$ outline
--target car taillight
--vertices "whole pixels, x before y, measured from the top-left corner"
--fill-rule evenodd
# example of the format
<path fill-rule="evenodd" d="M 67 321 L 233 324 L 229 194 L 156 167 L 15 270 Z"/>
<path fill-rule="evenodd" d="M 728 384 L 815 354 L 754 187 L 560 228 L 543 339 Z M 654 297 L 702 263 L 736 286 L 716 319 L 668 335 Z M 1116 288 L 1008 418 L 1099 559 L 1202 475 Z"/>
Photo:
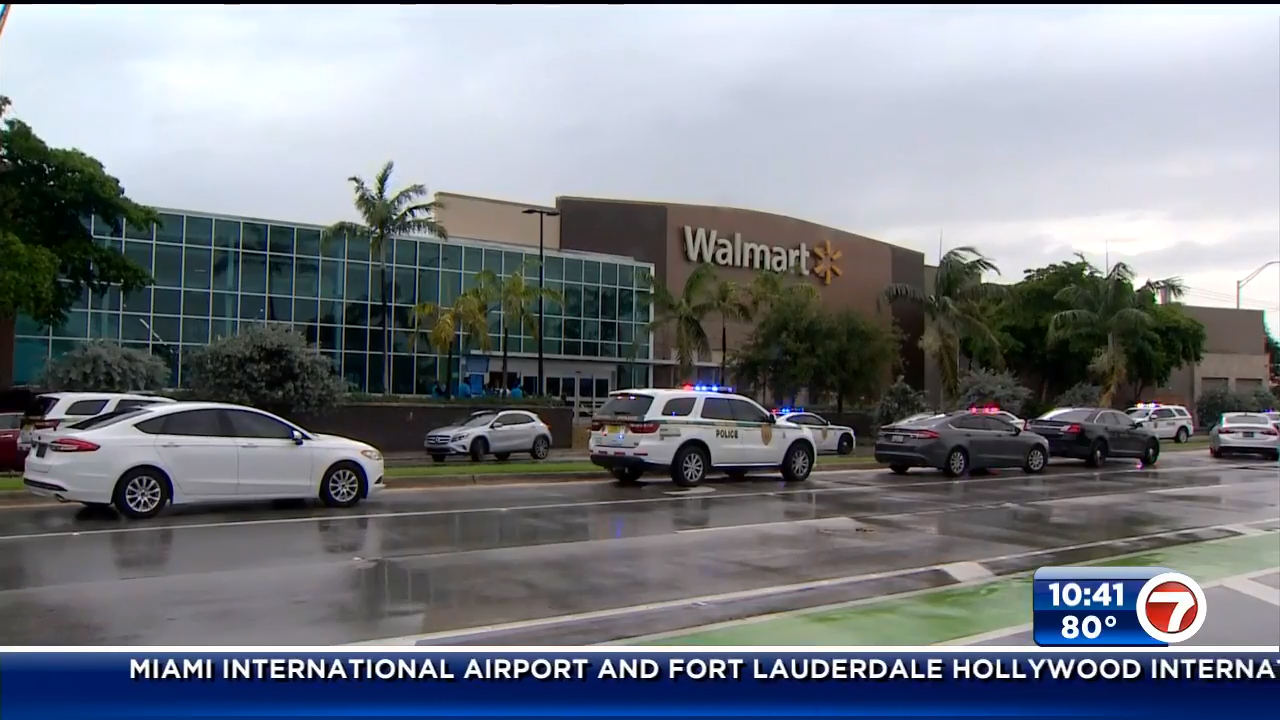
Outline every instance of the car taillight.
<path fill-rule="evenodd" d="M 1065 434 L 1078 434 L 1083 430 L 1079 424 L 1070 424 L 1063 428 L 1062 433 Z"/>
<path fill-rule="evenodd" d="M 1280 432 L 1273 428 L 1269 428 L 1261 431 L 1261 434 L 1265 435 L 1272 436 L 1280 435 Z"/>
<path fill-rule="evenodd" d="M 937 432 L 926 430 L 916 431 L 909 434 L 918 439 L 936 439 L 940 436 Z"/>
<path fill-rule="evenodd" d="M 630 424 L 628 427 L 631 432 L 641 434 L 648 434 L 657 432 L 660 424 L 649 422 L 647 423 L 640 423 Z"/>
<path fill-rule="evenodd" d="M 1229 428 L 1219 428 L 1219 435 L 1227 434 L 1225 435 L 1233 434 L 1237 431 Z"/>
<path fill-rule="evenodd" d="M 91 442 L 75 438 L 61 438 L 53 441 L 49 444 L 49 449 L 56 452 L 92 452 L 97 450 L 100 446 Z"/>
<path fill-rule="evenodd" d="M 591 431 L 594 432 L 599 431 L 603 429 L 603 422 L 593 421 L 591 424 Z"/>

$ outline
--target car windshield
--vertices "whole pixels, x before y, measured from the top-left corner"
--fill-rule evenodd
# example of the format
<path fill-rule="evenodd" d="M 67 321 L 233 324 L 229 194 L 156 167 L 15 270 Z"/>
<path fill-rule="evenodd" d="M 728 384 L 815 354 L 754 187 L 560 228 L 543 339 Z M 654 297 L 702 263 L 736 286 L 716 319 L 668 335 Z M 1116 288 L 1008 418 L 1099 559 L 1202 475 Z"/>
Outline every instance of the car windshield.
<path fill-rule="evenodd" d="M 652 405 L 654 399 L 652 396 L 636 394 L 613 395 L 601 408 L 597 414 L 608 416 L 628 416 L 643 417 Z"/>
<path fill-rule="evenodd" d="M 1223 416 L 1223 424 L 1234 425 L 1267 425 L 1272 422 L 1267 416 L 1260 414 L 1229 414 Z"/>
<path fill-rule="evenodd" d="M 485 413 L 474 416 L 460 426 L 464 428 L 476 428 L 488 426 L 496 417 L 497 413 Z"/>
<path fill-rule="evenodd" d="M 150 413 L 153 408 L 147 407 L 115 411 L 92 417 L 67 425 L 65 429 L 78 430 L 85 430 L 109 426 L 128 419 Z"/>
<path fill-rule="evenodd" d="M 1087 409 L 1055 409 L 1042 415 L 1037 419 L 1046 420 L 1072 422 L 1080 422 L 1086 420 L 1093 412 Z"/>
<path fill-rule="evenodd" d="M 914 427 L 926 426 L 932 424 L 937 420 L 946 417 L 942 414 L 932 413 L 925 413 L 911 416 L 894 424 L 895 427 Z"/>
<path fill-rule="evenodd" d="M 1145 417 L 1152 411 L 1148 408 L 1132 408 L 1126 411 L 1127 415 L 1134 418 Z"/>

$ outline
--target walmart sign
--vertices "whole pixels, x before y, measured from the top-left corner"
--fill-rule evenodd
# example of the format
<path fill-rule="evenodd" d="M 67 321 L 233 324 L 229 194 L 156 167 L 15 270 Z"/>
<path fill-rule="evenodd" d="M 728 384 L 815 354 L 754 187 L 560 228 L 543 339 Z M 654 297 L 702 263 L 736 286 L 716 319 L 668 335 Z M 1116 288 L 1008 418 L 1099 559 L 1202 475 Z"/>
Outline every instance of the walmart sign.
<path fill-rule="evenodd" d="M 722 236 L 715 230 L 685 226 L 683 230 L 684 248 L 687 259 L 695 263 L 708 263 L 720 266 L 766 270 L 780 273 L 793 272 L 803 275 L 809 275 L 810 252 L 805 242 L 793 248 L 743 241 L 741 233 L 735 233 L 731 236 Z"/>

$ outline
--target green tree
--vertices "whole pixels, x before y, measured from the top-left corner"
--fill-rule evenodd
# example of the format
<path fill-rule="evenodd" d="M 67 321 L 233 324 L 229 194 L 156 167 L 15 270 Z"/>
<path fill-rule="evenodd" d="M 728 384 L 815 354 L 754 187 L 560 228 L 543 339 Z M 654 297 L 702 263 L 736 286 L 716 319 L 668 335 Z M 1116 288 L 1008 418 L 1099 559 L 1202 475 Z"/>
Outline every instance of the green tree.
<path fill-rule="evenodd" d="M 1206 328 L 1198 321 L 1186 315 L 1178 304 L 1161 305 L 1153 303 L 1143 309 L 1151 320 L 1134 330 L 1124 343 L 1127 358 L 1126 373 L 1131 392 L 1128 402 L 1137 402 L 1147 388 L 1163 386 L 1167 383 L 1173 371 L 1181 367 L 1202 361 L 1206 339 Z"/>
<path fill-rule="evenodd" d="M 436 303 L 420 303 L 413 309 L 416 340 L 424 337 L 436 355 L 446 357 L 445 369 L 444 392 L 446 398 L 451 397 L 453 386 L 453 362 L 456 337 L 460 332 L 483 352 L 489 351 L 491 346 L 488 332 L 487 313 L 487 303 L 475 289 L 461 293 L 450 305 L 440 305 Z"/>
<path fill-rule="evenodd" d="M 748 338 L 731 357 L 731 371 L 739 384 L 762 392 L 765 400 L 774 403 L 783 403 L 803 389 L 812 389 L 814 377 L 820 372 L 822 360 L 816 352 L 822 335 L 830 329 L 812 296 L 802 292 L 782 292 L 755 319 L 755 326 Z M 830 384 L 824 384 L 822 390 L 829 389 Z"/>
<path fill-rule="evenodd" d="M 833 314 L 821 314 L 817 323 L 814 353 L 818 366 L 810 382 L 813 397 L 827 394 L 834 395 L 838 412 L 843 412 L 846 402 L 860 404 L 869 398 L 876 398 L 887 383 L 889 373 L 899 353 L 901 338 L 896 329 L 857 312 L 845 309 Z"/>
<path fill-rule="evenodd" d="M 144 229 L 157 219 L 153 211 L 129 201 L 118 180 L 107 173 L 99 161 L 76 149 L 50 148 L 26 123 L 6 115 L 10 101 L 0 95 L 0 227 L 6 237 L 0 239 L 0 322 L 10 329 L 16 313 L 25 313 L 44 324 L 57 325 L 65 320 L 66 313 L 86 288 L 98 293 L 114 285 L 126 294 L 150 283 L 149 274 L 114 249 L 94 242 L 85 220 L 94 216 L 117 229 L 126 224 Z M 11 382 L 9 362 L 0 362 L 0 386 Z M 50 283 L 49 262 L 55 262 L 60 282 Z"/>
<path fill-rule="evenodd" d="M 900 375 L 894 383 L 889 386 L 881 397 L 876 409 L 876 424 L 877 428 L 885 427 L 912 415 L 926 411 L 927 407 L 923 393 L 910 386 Z"/>
<path fill-rule="evenodd" d="M 720 280 L 713 285 L 709 294 L 710 312 L 720 317 L 721 357 L 719 371 L 719 382 L 723 384 L 728 383 L 726 369 L 728 355 L 727 334 L 727 323 L 747 320 L 751 313 L 751 301 L 743 287 L 734 281 Z"/>
<path fill-rule="evenodd" d="M 323 411 L 340 403 L 346 393 L 346 383 L 337 373 L 332 362 L 307 344 L 304 335 L 284 325 L 263 323 L 256 323 L 241 327 L 238 334 L 215 341 L 192 354 L 187 375 L 194 395 L 202 399 L 248 405 L 287 416 L 293 413 Z"/>
<path fill-rule="evenodd" d="M 957 247 L 945 253 L 940 260 L 931 293 L 911 284 L 897 283 L 889 286 L 882 292 L 882 300 L 892 303 L 907 302 L 922 307 L 926 320 L 926 328 L 920 342 L 922 350 L 938 364 L 945 396 L 955 398 L 958 392 L 961 349 L 961 341 L 965 338 L 975 338 L 995 346 L 999 341 L 983 316 L 980 304 L 987 300 L 1000 297 L 1007 291 L 1006 287 L 982 281 L 986 273 L 1000 273 L 995 263 L 972 247 Z"/>
<path fill-rule="evenodd" d="M 436 213 L 441 208 L 437 202 L 423 199 L 429 195 L 427 188 L 420 184 L 410 185 L 398 191 L 393 191 L 390 186 L 394 163 L 390 160 L 376 173 L 371 187 L 361 176 L 347 178 L 353 187 L 355 208 L 362 221 L 358 222 L 339 221 L 324 230 L 322 237 L 324 242 L 333 242 L 345 237 L 349 243 L 366 243 L 369 247 L 371 257 L 378 261 L 379 273 L 378 285 L 379 323 L 382 334 L 381 353 L 383 370 L 382 375 L 383 393 L 389 392 L 391 372 L 389 349 L 391 345 L 389 322 L 390 292 L 387 269 L 387 254 L 392 251 L 395 237 L 413 235 L 433 235 L 442 239 L 447 237 L 446 229 L 436 220 Z"/>
<path fill-rule="evenodd" d="M 538 286 L 536 282 L 526 277 L 526 271 L 538 268 L 538 261 L 530 259 L 506 276 L 499 276 L 491 270 L 484 270 L 478 274 L 479 295 L 487 304 L 494 303 L 501 312 L 501 376 L 504 384 L 503 391 L 510 390 L 507 386 L 510 336 L 513 330 L 519 332 L 522 327 L 528 327 L 530 336 L 539 344 L 542 340 L 538 326 L 537 306 L 540 298 L 558 303 L 563 301 L 562 294 L 551 288 Z M 545 379 L 539 377 L 539 388 Z"/>
<path fill-rule="evenodd" d="M 1135 289 L 1133 271 L 1126 263 L 1118 262 L 1104 275 L 1095 268 L 1091 268 L 1084 284 L 1063 288 L 1056 297 L 1072 308 L 1052 315 L 1048 336 L 1050 341 L 1078 334 L 1090 335 L 1101 332 L 1105 338 L 1104 344 L 1099 348 L 1089 366 L 1090 371 L 1099 379 L 1102 389 L 1101 404 L 1109 407 L 1128 377 L 1129 353 L 1137 333 L 1152 326 L 1153 321 L 1149 309 L 1153 306 L 1156 293 L 1165 289 L 1172 298 L 1181 297 L 1184 287 L 1179 279 L 1152 280 Z"/>
<path fill-rule="evenodd" d="M 160 390 L 168 385 L 170 377 L 169 367 L 163 360 L 145 351 L 123 347 L 119 343 L 102 340 L 92 340 L 78 345 L 74 349 L 51 362 L 46 368 L 43 383 L 49 389 L 63 391 L 118 392 L 144 392 Z"/>
<path fill-rule="evenodd" d="M 710 264 L 702 263 L 697 266 L 686 279 L 682 292 L 678 296 L 660 282 L 653 280 L 652 300 L 654 311 L 654 320 L 645 331 L 656 332 L 669 327 L 673 332 L 673 342 L 680 379 L 692 379 L 695 364 L 698 358 L 710 352 L 710 342 L 703 325 L 704 318 L 712 312 L 711 294 L 717 280 L 714 269 Z"/>
<path fill-rule="evenodd" d="M 1025 384 L 1038 389 L 1039 401 L 1047 402 L 1068 389 L 1089 379 L 1088 366 L 1100 345 L 1105 342 L 1105 334 L 1098 328 L 1079 327 L 1068 337 L 1050 337 L 1049 326 L 1053 316 L 1073 308 L 1058 296 L 1065 288 L 1082 286 L 1092 281 L 1093 267 L 1078 254 L 1075 261 L 1054 264 L 1025 271 L 1023 280 L 1011 286 L 993 314 L 993 324 L 997 330 L 1006 368 L 1011 369 Z"/>
<path fill-rule="evenodd" d="M 982 369 L 977 369 L 966 373 L 961 377 L 958 399 L 960 407 L 980 407 L 995 406 L 1019 416 L 1027 402 L 1032 397 L 1032 391 L 1020 384 L 1015 376 L 1007 371 L 994 372 Z"/>

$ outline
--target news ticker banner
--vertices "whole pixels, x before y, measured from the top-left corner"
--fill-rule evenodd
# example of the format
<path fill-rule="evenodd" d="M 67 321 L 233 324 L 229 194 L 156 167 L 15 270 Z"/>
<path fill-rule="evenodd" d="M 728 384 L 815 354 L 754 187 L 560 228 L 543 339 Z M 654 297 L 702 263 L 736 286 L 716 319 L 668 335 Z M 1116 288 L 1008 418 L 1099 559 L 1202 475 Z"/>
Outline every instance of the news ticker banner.
<path fill-rule="evenodd" d="M 1032 600 L 1033 636 L 1035 643 L 1042 647 L 1163 647 L 1191 640 L 1203 626 L 1209 612 L 1204 592 L 1198 583 L 1188 576 L 1165 567 L 1118 567 L 1048 567 L 1037 570 L 1033 577 Z"/>
<path fill-rule="evenodd" d="M 951 717 L 959 716 L 1168 717 L 1218 716 L 1229 708 L 1232 717 L 1272 717 L 1279 697 L 1280 652 L 1248 652 L 1219 649 L 1192 653 L 1182 649 L 986 651 L 977 648 L 843 649 L 839 651 L 727 649 L 673 652 L 663 649 L 450 649 L 419 647 L 351 650 L 255 649 L 219 651 L 162 649 L 100 652 L 0 652 L 0 716 L 5 720 L 57 720 L 63 718 L 200 718 L 393 716 L 398 717 L 715 717 L 844 716 Z"/>

